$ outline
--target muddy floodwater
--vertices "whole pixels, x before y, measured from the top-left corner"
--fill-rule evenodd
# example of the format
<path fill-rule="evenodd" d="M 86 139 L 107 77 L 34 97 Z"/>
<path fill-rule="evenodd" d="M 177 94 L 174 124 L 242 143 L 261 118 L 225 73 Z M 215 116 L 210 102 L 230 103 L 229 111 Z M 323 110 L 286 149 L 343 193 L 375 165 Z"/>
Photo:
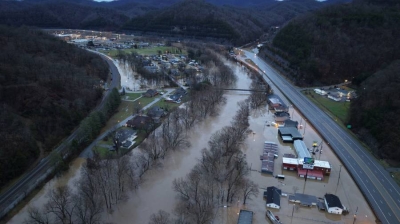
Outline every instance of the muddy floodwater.
<path fill-rule="evenodd" d="M 344 167 L 342 167 L 339 180 L 340 162 L 326 143 L 323 143 L 323 153 L 316 155 L 322 160 L 329 161 L 332 167 L 332 173 L 322 181 L 312 180 L 305 181 L 297 176 L 297 172 L 282 170 L 282 154 L 287 153 L 294 153 L 292 144 L 282 143 L 278 137 L 277 127 L 265 126 L 265 121 L 273 121 L 273 114 L 267 110 L 253 112 L 250 118 L 250 129 L 255 133 L 249 135 L 242 150 L 246 155 L 247 161 L 252 170 L 249 178 L 259 184 L 260 190 L 258 197 L 248 200 L 245 206 L 240 200 L 226 207 L 218 208 L 217 215 L 214 223 L 236 224 L 240 209 L 246 209 L 254 212 L 253 223 L 259 224 L 264 223 L 269 223 L 265 215 L 266 210 L 265 201 L 262 196 L 264 189 L 270 186 L 275 186 L 281 189 L 284 193 L 292 194 L 295 192 L 309 194 L 322 198 L 325 193 L 330 193 L 338 195 L 342 202 L 351 212 L 347 215 L 332 215 L 319 210 L 314 206 L 310 208 L 301 207 L 288 202 L 286 197 L 281 197 L 281 209 L 270 209 L 275 215 L 279 216 L 283 223 L 307 224 L 312 223 L 353 223 L 353 215 L 358 206 L 357 223 L 375 223 L 375 218 L 369 206 Z M 192 146 L 183 150 L 171 151 L 162 162 L 162 166 L 148 171 L 144 176 L 144 181 L 137 190 L 131 192 L 128 200 L 120 204 L 112 214 L 104 214 L 103 218 L 104 222 L 111 222 L 119 224 L 144 224 L 148 222 L 151 215 L 161 209 L 168 212 L 172 212 L 177 199 L 172 187 L 172 181 L 177 178 L 184 177 L 193 168 L 200 156 L 202 149 L 206 147 L 211 135 L 225 126 L 229 125 L 236 112 L 238 102 L 244 100 L 249 96 L 249 92 L 233 91 L 226 91 L 226 104 L 220 106 L 219 115 L 211 117 L 197 125 L 190 131 L 189 136 Z M 259 157 L 262 152 L 264 141 L 273 141 L 279 145 L 278 157 L 275 161 L 274 175 L 283 174 L 287 177 L 279 181 L 270 175 L 260 173 L 261 163 Z M 78 159 L 73 163 L 73 167 L 65 177 L 51 181 L 46 186 L 29 204 L 38 205 L 45 203 L 44 191 L 58 184 L 68 184 L 72 186 L 79 174 L 78 170 L 82 163 L 82 159 Z M 313 141 L 322 142 L 321 138 L 309 124 L 305 124 L 299 113 L 291 108 L 290 112 L 293 118 L 298 121 L 302 120 L 306 130 L 302 129 L 300 131 L 304 136 L 305 143 L 309 148 Z M 236 87 L 240 89 L 248 89 L 251 81 L 247 74 L 246 70 L 230 63 L 238 78 Z M 13 224 L 22 223 L 26 215 L 27 208 L 25 208 L 9 222 Z"/>

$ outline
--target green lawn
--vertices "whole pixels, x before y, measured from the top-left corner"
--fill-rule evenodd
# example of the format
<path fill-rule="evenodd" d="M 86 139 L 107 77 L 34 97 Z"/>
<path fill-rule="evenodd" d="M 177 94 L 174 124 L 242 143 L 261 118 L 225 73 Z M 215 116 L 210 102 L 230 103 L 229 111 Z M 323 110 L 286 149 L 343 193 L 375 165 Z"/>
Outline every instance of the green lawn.
<path fill-rule="evenodd" d="M 314 102 L 321 108 L 328 111 L 334 116 L 335 120 L 339 119 L 342 123 L 346 125 L 348 118 L 350 106 L 350 102 L 337 102 L 327 98 L 327 97 L 316 94 L 313 90 L 308 90 L 308 94 L 305 95 Z M 306 92 L 302 90 L 303 94 Z"/>
<path fill-rule="evenodd" d="M 115 57 L 118 53 L 118 51 L 121 51 L 126 53 L 130 53 L 135 52 L 139 54 L 140 55 L 158 55 L 160 51 L 162 53 L 160 54 L 165 54 L 168 52 L 174 54 L 184 54 L 186 55 L 187 53 L 183 48 L 181 53 L 178 48 L 174 47 L 171 47 L 161 46 L 159 47 L 153 47 L 138 49 L 132 49 L 112 50 L 103 50 L 99 51 L 101 52 L 108 55 L 112 57 Z"/>
<path fill-rule="evenodd" d="M 166 102 L 163 100 L 158 101 L 156 104 L 152 105 L 154 106 L 158 106 L 162 108 L 166 108 L 170 111 L 175 109 L 176 108 L 182 104 L 179 104 L 170 102 Z"/>
<path fill-rule="evenodd" d="M 102 134 L 105 130 L 106 131 L 121 121 L 125 119 L 131 115 L 133 115 L 133 108 L 134 102 L 128 101 L 122 101 L 120 105 L 117 110 L 118 110 L 107 122 L 107 124 L 103 128 L 101 132 Z"/>
<path fill-rule="evenodd" d="M 394 179 L 399 186 L 400 184 L 400 172 L 393 172 L 390 174 L 394 176 Z"/>
<path fill-rule="evenodd" d="M 134 100 L 142 96 L 142 93 L 127 93 L 123 96 L 121 96 L 122 99 L 129 100 Z"/>
<path fill-rule="evenodd" d="M 98 155 L 102 158 L 104 158 L 110 155 L 114 154 L 114 152 L 110 151 L 109 148 L 104 147 L 100 146 L 95 146 L 93 150 L 98 153 L 100 154 Z"/>

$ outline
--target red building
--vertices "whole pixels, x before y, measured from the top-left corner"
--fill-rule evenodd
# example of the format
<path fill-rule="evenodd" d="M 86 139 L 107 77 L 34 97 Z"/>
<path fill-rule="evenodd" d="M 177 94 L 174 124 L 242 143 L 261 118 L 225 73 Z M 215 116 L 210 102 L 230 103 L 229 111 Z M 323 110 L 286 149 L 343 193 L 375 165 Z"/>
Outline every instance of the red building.
<path fill-rule="evenodd" d="M 283 169 L 288 170 L 297 170 L 299 178 L 300 177 L 305 177 L 306 174 L 308 179 L 315 179 L 322 180 L 324 175 L 330 175 L 331 169 L 330 163 L 326 161 L 316 160 L 314 162 L 313 169 L 303 169 L 303 158 L 289 158 L 283 157 L 283 164 L 282 162 Z"/>

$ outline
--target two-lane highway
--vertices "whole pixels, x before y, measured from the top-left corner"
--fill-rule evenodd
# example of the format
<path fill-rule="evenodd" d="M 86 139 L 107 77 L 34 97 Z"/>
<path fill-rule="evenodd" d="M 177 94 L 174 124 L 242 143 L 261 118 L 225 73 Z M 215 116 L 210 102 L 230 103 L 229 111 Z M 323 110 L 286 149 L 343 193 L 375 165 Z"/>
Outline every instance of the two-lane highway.
<path fill-rule="evenodd" d="M 400 223 L 400 188 L 385 169 L 366 150 L 358 141 L 345 130 L 338 125 L 333 119 L 311 102 L 294 86 L 281 76 L 279 75 L 277 71 L 267 64 L 252 52 L 247 51 L 243 51 L 248 59 L 250 59 L 263 71 L 265 80 L 273 82 L 286 96 L 307 119 L 321 135 L 330 145 L 347 169 L 370 204 L 375 213 L 382 223 L 393 224 Z"/>

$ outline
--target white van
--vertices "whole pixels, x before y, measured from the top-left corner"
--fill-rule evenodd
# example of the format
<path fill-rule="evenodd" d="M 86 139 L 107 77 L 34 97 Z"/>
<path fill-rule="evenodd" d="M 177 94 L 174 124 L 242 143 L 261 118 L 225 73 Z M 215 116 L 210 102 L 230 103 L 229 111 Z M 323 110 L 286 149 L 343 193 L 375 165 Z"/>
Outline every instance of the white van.
<path fill-rule="evenodd" d="M 281 179 L 285 179 L 285 176 L 283 175 L 276 175 L 276 178 Z"/>

